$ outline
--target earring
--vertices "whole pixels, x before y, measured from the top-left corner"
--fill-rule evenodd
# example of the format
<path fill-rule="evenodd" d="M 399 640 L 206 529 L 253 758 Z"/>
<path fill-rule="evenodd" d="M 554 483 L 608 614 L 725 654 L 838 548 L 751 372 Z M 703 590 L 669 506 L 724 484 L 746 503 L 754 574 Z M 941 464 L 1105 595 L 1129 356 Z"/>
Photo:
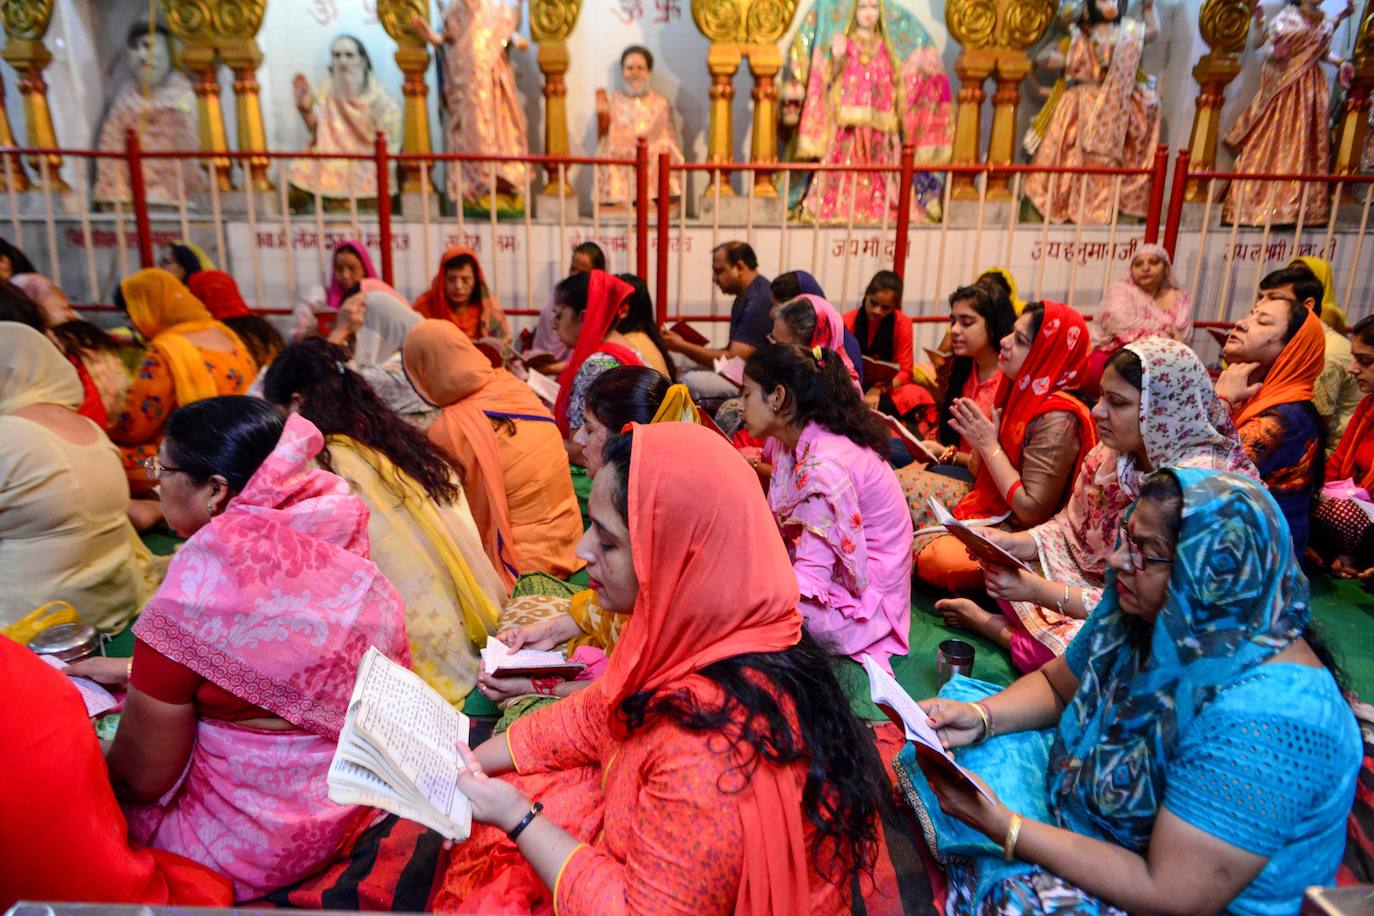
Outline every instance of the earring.
<path fill-rule="evenodd" d="M 206 503 L 206 512 L 210 517 L 214 517 L 215 513 L 213 500 Z"/>

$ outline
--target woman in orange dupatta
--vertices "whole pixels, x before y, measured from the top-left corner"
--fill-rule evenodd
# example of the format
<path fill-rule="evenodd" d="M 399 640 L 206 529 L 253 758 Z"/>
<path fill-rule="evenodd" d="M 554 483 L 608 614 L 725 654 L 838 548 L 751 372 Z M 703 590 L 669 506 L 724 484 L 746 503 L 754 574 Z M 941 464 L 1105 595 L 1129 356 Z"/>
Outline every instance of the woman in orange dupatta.
<path fill-rule="evenodd" d="M 115 299 L 140 335 L 149 342 L 126 396 L 123 409 L 110 431 L 111 439 L 119 446 L 133 497 L 148 495 L 153 490 L 143 463 L 156 456 L 164 424 L 174 408 L 210 397 L 246 393 L 258 370 L 248 348 L 230 328 L 214 318 L 204 304 L 170 273 L 158 268 L 144 269 L 122 280 Z"/>
<path fill-rule="evenodd" d="M 423 321 L 408 334 L 402 353 L 403 368 L 420 396 L 443 410 L 427 432 L 431 440 L 455 458 L 464 469 L 465 490 L 487 554 L 509 588 L 519 574 L 542 571 L 564 579 L 583 566 L 573 552 L 582 533 L 581 519 L 563 444 L 551 415 L 526 384 L 503 369 L 494 369 L 488 359 L 454 323 L 430 319 Z"/>
<path fill-rule="evenodd" d="M 1349 369 L 1364 396 L 1357 407 L 1342 438 L 1326 464 L 1324 488 L 1312 516 L 1311 542 L 1314 550 L 1323 562 L 1328 562 L 1334 575 L 1340 578 L 1374 579 L 1374 521 L 1368 513 L 1374 488 L 1374 317 L 1367 316 L 1356 324 L 1352 333 L 1352 362 Z"/>
<path fill-rule="evenodd" d="M 1083 318 L 1076 310 L 1055 301 L 1029 304 L 1015 323 L 1013 333 L 1002 340 L 999 368 L 1003 376 L 997 392 L 993 419 L 967 399 L 957 399 L 952 406 L 952 426 L 973 445 L 977 458 L 969 463 L 976 476 L 971 489 L 950 510 L 957 519 L 1004 521 L 1016 528 L 1026 528 L 1048 520 L 1063 506 L 1085 454 L 1096 444 L 1096 428 L 1086 405 L 1071 394 L 1086 367 L 1092 341 Z M 926 582 L 951 592 L 980 588 L 982 568 L 953 536 L 941 535 L 931 539 L 916 538 L 917 575 Z"/>
<path fill-rule="evenodd" d="M 431 909 L 470 912 L 547 912 L 551 906 L 564 915 L 669 911 L 752 916 L 849 911 L 851 878 L 875 856 L 882 767 L 840 695 L 828 662 L 802 626 L 795 578 L 780 538 L 761 538 L 772 518 L 754 473 L 721 436 L 698 425 L 667 423 L 639 427 L 609 443 L 588 502 L 592 525 L 579 548 L 609 612 L 630 615 L 605 675 L 587 690 L 530 714 L 468 756 L 473 773 L 460 781 L 482 825 L 455 851 Z"/>
<path fill-rule="evenodd" d="M 476 254 L 471 248 L 453 245 L 443 253 L 436 273 L 429 288 L 414 303 L 414 309 L 427 318 L 452 322 L 474 340 L 491 337 L 507 342 L 513 339 L 504 311 L 490 291 Z"/>

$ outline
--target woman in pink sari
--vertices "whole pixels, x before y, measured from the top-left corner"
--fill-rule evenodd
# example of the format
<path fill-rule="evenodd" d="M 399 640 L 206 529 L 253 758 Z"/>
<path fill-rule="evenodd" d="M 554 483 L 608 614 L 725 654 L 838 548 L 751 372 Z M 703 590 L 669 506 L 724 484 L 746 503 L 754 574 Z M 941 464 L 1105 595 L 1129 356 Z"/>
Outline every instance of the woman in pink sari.
<path fill-rule="evenodd" d="M 818 295 L 803 294 L 777 307 L 771 341 L 778 343 L 792 343 L 832 350 L 837 353 L 856 385 L 860 385 L 860 376 L 850 357 L 845 350 L 845 328 L 843 317 L 830 302 Z"/>
<path fill-rule="evenodd" d="M 1182 287 L 1173 269 L 1169 253 L 1162 245 L 1147 243 L 1139 246 L 1130 263 L 1129 275 L 1113 284 L 1107 291 L 1094 317 L 1092 328 L 1093 349 L 1081 389 L 1088 397 L 1096 397 L 1102 372 L 1111 356 L 1129 343 L 1151 336 L 1168 337 L 1190 346 L 1193 329 L 1193 308 L 1190 296 Z"/>
<path fill-rule="evenodd" d="M 166 581 L 141 614 L 123 719 L 107 758 L 112 784 L 125 808 L 134 842 L 180 854 L 231 877 L 236 901 L 255 899 L 313 873 L 330 861 L 350 833 L 377 813 L 370 809 L 331 803 L 326 778 L 360 660 L 370 645 L 402 664 L 409 664 L 403 609 L 396 592 L 368 558 L 367 509 L 345 481 L 310 464 L 323 447 L 322 434 L 299 414 L 286 420 L 265 401 L 233 396 L 197 401 L 173 413 L 150 474 L 157 476 L 167 522 L 188 540 L 172 561 Z"/>

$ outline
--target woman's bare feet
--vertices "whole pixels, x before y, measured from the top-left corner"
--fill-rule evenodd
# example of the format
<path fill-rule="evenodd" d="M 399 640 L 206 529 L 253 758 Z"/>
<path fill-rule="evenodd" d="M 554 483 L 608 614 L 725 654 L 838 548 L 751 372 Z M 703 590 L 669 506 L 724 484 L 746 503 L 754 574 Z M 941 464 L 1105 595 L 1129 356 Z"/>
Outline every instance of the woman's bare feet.
<path fill-rule="evenodd" d="M 969 630 L 1005 648 L 1010 648 L 1010 627 L 1001 615 L 988 612 L 969 599 L 963 598 L 952 598 L 938 600 L 934 606 L 946 625 L 953 628 Z"/>

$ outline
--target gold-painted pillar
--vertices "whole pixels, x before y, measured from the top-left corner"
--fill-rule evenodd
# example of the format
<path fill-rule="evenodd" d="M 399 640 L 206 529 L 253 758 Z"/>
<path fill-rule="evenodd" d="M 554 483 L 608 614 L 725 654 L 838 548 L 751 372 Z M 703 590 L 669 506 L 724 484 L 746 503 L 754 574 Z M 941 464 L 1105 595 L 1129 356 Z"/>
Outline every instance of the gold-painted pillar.
<path fill-rule="evenodd" d="M 17 87 L 23 100 L 27 129 L 27 142 L 30 147 L 53 148 L 59 146 L 46 96 L 47 86 L 42 73 L 53 57 L 43 42 L 54 8 L 53 0 L 33 0 L 22 2 L 0 2 L 0 15 L 7 38 L 7 44 L 1 56 L 19 73 Z M 42 157 L 33 157 L 29 163 L 38 173 L 38 180 L 42 181 L 39 159 L 43 159 L 47 169 L 48 186 L 56 190 L 68 190 L 60 175 L 62 157 L 52 154 Z M 16 178 L 16 190 L 19 186 L 21 173 Z"/>
<path fill-rule="evenodd" d="M 711 81 L 709 93 L 710 107 L 708 130 L 708 164 L 728 164 L 733 162 L 733 135 L 732 104 L 734 96 L 733 78 L 741 63 L 741 54 L 737 47 L 713 44 L 708 52 L 707 63 Z M 719 184 L 719 196 L 731 196 L 733 191 L 729 183 L 729 169 L 712 172 L 712 179 L 707 193 L 713 195 L 717 193 L 716 185 Z"/>
<path fill-rule="evenodd" d="M 255 39 L 227 42 L 220 49 L 221 57 L 233 72 L 239 152 L 265 151 L 267 147 L 260 97 L 260 87 L 255 75 L 263 59 L 263 55 Z M 269 159 L 262 157 L 247 160 L 247 170 L 252 189 L 272 190 L 274 186 L 268 177 Z"/>
<path fill-rule="evenodd" d="M 1015 128 L 1016 124 L 1016 112 L 1020 99 L 1019 85 L 1030 71 L 1030 60 L 1022 53 L 1004 53 L 998 55 L 994 76 L 996 88 L 993 97 L 994 111 L 988 149 L 987 162 L 996 165 L 1008 165 L 1013 162 L 1016 144 Z M 990 179 L 987 188 L 987 198 L 992 199 L 1010 199 L 1010 180 L 1007 176 Z"/>
<path fill-rule="evenodd" d="M 544 139 L 544 154 L 550 156 L 567 156 L 570 150 L 566 106 L 566 88 L 564 80 L 570 61 L 566 41 L 576 24 L 580 12 L 581 0 L 530 0 L 530 32 L 537 46 L 536 60 L 544 79 L 542 92 L 545 100 Z M 542 194 L 553 196 L 572 194 L 572 188 L 566 181 L 566 169 L 561 182 L 558 167 L 550 164 L 546 169 L 548 180 Z"/>
<path fill-rule="evenodd" d="M 198 98 L 198 117 L 201 149 L 217 153 L 227 151 L 228 146 L 221 103 L 221 96 L 218 78 L 218 60 L 214 46 L 202 44 L 191 44 L 182 48 L 180 56 L 181 65 L 194 77 L 194 90 Z M 229 158 L 216 157 L 212 159 L 214 179 L 222 191 L 232 190 L 233 186 L 230 174 L 231 164 Z"/>
<path fill-rule="evenodd" d="M 428 47 L 410 25 L 415 16 L 428 21 L 429 0 L 377 0 L 377 15 L 386 31 L 399 45 L 394 59 L 404 75 L 403 87 L 404 105 L 401 153 L 430 154 L 432 147 L 427 101 L 428 87 L 425 81 L 430 62 Z M 398 184 L 402 193 L 416 193 L 433 190 L 429 165 L 421 162 L 397 163 Z"/>
<path fill-rule="evenodd" d="M 1336 131 L 1334 174 L 1354 174 L 1360 170 L 1362 158 L 1368 140 L 1369 130 L 1368 122 L 1371 103 L 1371 94 L 1374 90 L 1374 2 L 1366 2 L 1363 14 L 1359 23 L 1352 55 L 1353 76 L 1350 88 L 1342 104 L 1339 124 Z"/>
<path fill-rule="evenodd" d="M 995 68 L 995 59 L 989 54 L 978 51 L 967 51 L 960 54 L 955 63 L 955 72 L 960 80 L 955 119 L 955 133 L 952 163 L 958 165 L 971 165 L 980 162 L 981 116 L 986 95 L 983 86 Z M 977 198 L 973 176 L 958 174 L 953 176 L 950 193 L 953 199 Z"/>
<path fill-rule="evenodd" d="M 1199 26 L 1202 37 L 1210 49 L 1193 68 L 1192 73 L 1199 86 L 1190 140 L 1190 170 L 1210 171 L 1215 167 L 1217 147 L 1221 135 L 1220 120 L 1226 86 L 1241 72 L 1241 55 L 1245 50 L 1254 11 L 1247 0 L 1205 0 L 1199 12 Z M 1191 179 L 1186 186 L 1186 199 L 1190 201 L 1205 200 L 1207 192 L 1206 184 Z"/>
<path fill-rule="evenodd" d="M 21 158 L 15 153 L 6 154 L 9 166 L 0 165 L 0 190 L 8 190 L 10 181 L 12 177 L 15 191 L 27 190 L 30 185 L 23 168 Z M 0 147 L 14 147 L 18 145 L 15 141 L 4 102 L 4 88 L 3 79 L 0 79 Z"/>
<path fill-rule="evenodd" d="M 751 163 L 776 163 L 777 157 L 776 111 L 778 95 L 775 79 L 782 66 L 782 53 L 776 45 L 752 46 L 748 51 L 748 65 L 755 84 L 751 94 L 754 105 L 752 124 Z M 772 181 L 772 173 L 759 170 L 754 173 L 753 195 L 757 197 L 776 197 L 778 192 Z"/>

